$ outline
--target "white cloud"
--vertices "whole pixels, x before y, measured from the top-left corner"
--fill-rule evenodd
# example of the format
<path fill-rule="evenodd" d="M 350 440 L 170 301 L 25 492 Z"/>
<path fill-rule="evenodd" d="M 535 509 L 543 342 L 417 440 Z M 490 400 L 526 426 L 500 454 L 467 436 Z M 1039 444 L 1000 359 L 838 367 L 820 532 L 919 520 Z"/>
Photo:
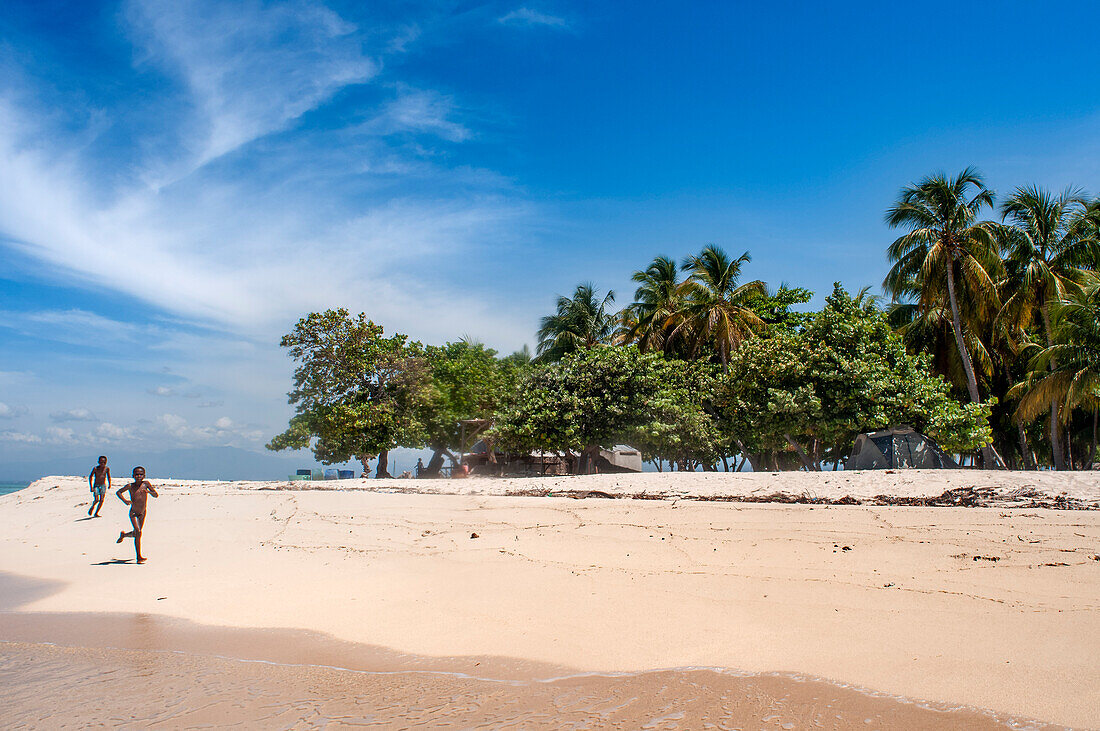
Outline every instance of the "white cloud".
<path fill-rule="evenodd" d="M 544 13 L 523 6 L 506 14 L 498 19 L 498 23 L 523 26 L 544 26 L 563 29 L 568 27 L 568 23 L 564 18 Z"/>
<path fill-rule="evenodd" d="M 95 421 L 96 417 L 87 409 L 81 408 L 51 412 L 48 417 L 55 422 L 86 421 Z"/>
<path fill-rule="evenodd" d="M 0 441 L 22 444 L 38 444 L 42 442 L 42 438 L 34 434 L 11 431 L 0 431 Z"/>
<path fill-rule="evenodd" d="M 233 427 L 233 422 L 228 416 L 223 416 L 216 420 L 215 425 L 218 429 L 224 430 L 229 429 Z"/>
<path fill-rule="evenodd" d="M 462 331 L 471 320 L 519 339 L 515 314 L 494 309 L 449 276 L 425 277 L 422 258 L 428 250 L 457 258 L 486 246 L 516 244 L 515 224 L 530 215 L 529 205 L 512 200 L 501 177 L 480 171 L 441 169 L 408 150 L 355 142 L 355 133 L 315 131 L 293 142 L 283 141 L 230 171 L 210 163 L 214 156 L 278 130 L 361 76 L 346 71 L 357 66 L 343 28 L 328 12 L 306 13 L 301 22 L 318 24 L 322 31 L 298 29 L 285 34 L 313 38 L 315 54 L 292 51 L 286 59 L 270 39 L 288 28 L 293 15 L 278 9 L 274 22 L 253 19 L 254 7 L 230 23 L 221 4 L 200 22 L 183 22 L 184 4 L 136 6 L 132 10 L 159 60 L 170 57 L 186 68 L 195 105 L 210 118 L 222 115 L 231 121 L 203 123 L 163 117 L 185 144 L 156 146 L 160 130 L 132 142 L 135 149 L 184 150 L 174 158 L 121 169 L 114 186 L 104 187 L 80 137 L 46 133 L 52 109 L 36 110 L 0 96 L 0 230 L 23 252 L 80 281 L 105 285 L 191 320 L 267 340 L 303 313 L 337 304 L 370 311 L 374 318 L 425 339 Z M 467 139 L 470 130 L 450 118 L 453 100 L 431 91 L 400 86 L 397 99 L 380 110 L 373 123 L 377 131 L 413 130 L 452 140 Z M 38 313 L 52 336 L 72 342 L 87 325 L 122 343 L 142 333 L 85 311 Z M 237 101 L 230 83 L 257 90 Z M 237 34 L 254 25 L 257 43 L 244 42 Z M 377 186 L 393 189 L 396 181 L 407 191 L 379 196 Z M 316 39 L 330 32 L 336 51 Z"/>
<path fill-rule="evenodd" d="M 8 328 L 25 335 L 78 345 L 86 345 L 93 342 L 101 346 L 124 346 L 132 343 L 144 330 L 136 325 L 108 318 L 89 311 L 74 308 L 69 310 L 15 311 L 0 311 L 0 327 Z"/>
<path fill-rule="evenodd" d="M 449 141 L 460 142 L 469 139 L 472 134 L 469 129 L 451 119 L 454 112 L 454 102 L 452 98 L 431 90 L 416 89 L 403 85 L 398 85 L 396 98 L 387 104 L 379 115 L 362 125 L 359 130 L 371 134 L 385 135 L 409 132 L 433 134 Z"/>
<path fill-rule="evenodd" d="M 46 428 L 45 433 L 47 442 L 64 445 L 71 444 L 81 441 L 81 437 L 78 436 L 72 428 L 66 427 L 61 427 L 51 426 Z"/>
<path fill-rule="evenodd" d="M 10 419 L 26 415 L 29 413 L 29 409 L 25 406 L 21 405 L 11 406 L 0 401 L 0 419 Z"/>
<path fill-rule="evenodd" d="M 341 306 L 364 312 L 387 328 L 433 343 L 470 331 L 505 350 L 528 339 L 528 302 L 494 302 L 495 283 L 462 274 L 476 263 L 518 256 L 537 211 L 508 180 L 493 171 L 449 166 L 448 145 L 482 135 L 470 126 L 478 114 L 453 96 L 387 79 L 389 102 L 339 109 L 360 84 L 374 83 L 386 53 L 404 52 L 422 32 L 413 22 L 383 32 L 358 29 L 321 5 L 307 1 L 222 3 L 209 0 L 126 0 L 120 22 L 128 25 L 143 86 L 140 98 L 97 98 L 98 83 L 82 88 L 79 73 L 56 88 L 34 82 L 36 68 L 19 69 L 10 58 L 0 71 L 0 246 L 19 250 L 60 283 L 112 291 L 150 306 L 136 323 L 92 313 L 93 298 L 80 308 L 0 312 L 0 325 L 33 337 L 81 346 L 91 337 L 111 354 L 98 358 L 116 373 L 140 373 L 143 380 L 169 362 L 172 374 L 112 387 L 96 381 L 98 400 L 73 383 L 59 388 L 60 361 L 42 367 L 50 382 L 28 371 L 0 372 L 0 386 L 37 387 L 39 411 L 63 416 L 80 402 L 108 425 L 85 435 L 29 429 L 13 433 L 40 440 L 111 438 L 113 424 L 131 424 L 124 411 L 144 401 L 142 394 L 197 397 L 166 402 L 197 423 L 132 424 L 127 437 L 153 444 L 257 442 L 285 425 L 291 365 L 275 343 L 306 312 Z M 201 421 L 194 410 L 213 408 L 233 418 L 228 427 Z M 56 423 L 81 421 L 70 414 Z"/>
<path fill-rule="evenodd" d="M 178 73 L 189 87 L 205 122 L 205 133 L 195 151 L 195 167 L 288 125 L 347 85 L 364 82 L 377 73 L 378 65 L 364 55 L 353 25 L 320 4 L 305 2 L 260 3 L 252 2 L 227 4 L 218 0 L 136 0 L 129 3 L 127 14 L 139 42 L 144 45 L 150 59 Z"/>
<path fill-rule="evenodd" d="M 103 440 L 112 441 L 116 441 L 134 439 L 133 430 L 118 426 L 109 422 L 101 422 L 95 429 L 95 435 Z"/>
<path fill-rule="evenodd" d="M 155 422 L 170 432 L 178 435 L 182 435 L 186 427 L 187 421 L 184 417 L 170 413 L 165 413 L 156 417 Z"/>

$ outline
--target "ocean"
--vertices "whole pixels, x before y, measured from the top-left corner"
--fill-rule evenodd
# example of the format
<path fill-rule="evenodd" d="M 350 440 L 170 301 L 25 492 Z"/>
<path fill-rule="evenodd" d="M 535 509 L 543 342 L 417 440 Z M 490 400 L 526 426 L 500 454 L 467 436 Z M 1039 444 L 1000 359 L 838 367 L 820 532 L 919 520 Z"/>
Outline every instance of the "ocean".
<path fill-rule="evenodd" d="M 8 494 L 23 489 L 29 484 L 20 482 L 21 483 L 0 482 L 0 496 Z"/>

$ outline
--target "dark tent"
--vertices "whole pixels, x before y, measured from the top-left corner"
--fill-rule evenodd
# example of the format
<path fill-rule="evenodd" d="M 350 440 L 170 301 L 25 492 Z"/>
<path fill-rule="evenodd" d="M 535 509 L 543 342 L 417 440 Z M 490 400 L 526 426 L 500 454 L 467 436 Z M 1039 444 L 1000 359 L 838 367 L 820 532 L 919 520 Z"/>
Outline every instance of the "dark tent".
<path fill-rule="evenodd" d="M 906 426 L 899 426 L 871 433 L 860 434 L 856 438 L 852 452 L 845 465 L 846 470 L 911 468 L 928 469 L 941 469 L 958 468 L 957 463 L 939 448 L 933 440 Z"/>

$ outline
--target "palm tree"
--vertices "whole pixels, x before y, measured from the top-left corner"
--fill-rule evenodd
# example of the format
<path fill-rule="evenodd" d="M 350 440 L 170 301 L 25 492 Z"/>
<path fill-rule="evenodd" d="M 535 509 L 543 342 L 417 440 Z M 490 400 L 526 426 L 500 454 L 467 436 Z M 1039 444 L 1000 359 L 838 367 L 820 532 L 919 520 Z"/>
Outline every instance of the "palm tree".
<path fill-rule="evenodd" d="M 929 313 L 946 302 L 951 315 L 952 331 L 965 375 L 968 393 L 972 402 L 981 403 L 977 380 L 960 312 L 960 288 L 969 306 L 968 319 L 987 322 L 999 308 L 994 281 L 1000 265 L 992 222 L 977 220 L 982 208 L 993 205 L 993 193 L 986 188 L 979 173 L 969 166 L 953 179 L 938 173 L 902 190 L 896 203 L 886 213 L 886 222 L 893 228 L 903 227 L 910 230 L 888 247 L 888 257 L 894 263 L 884 282 L 884 289 L 895 298 L 908 293 L 916 286 L 920 313 Z M 984 447 L 983 460 L 987 466 L 1000 463 L 992 447 Z"/>
<path fill-rule="evenodd" d="M 1006 256 L 1005 298 L 1001 316 L 1020 328 L 1028 328 L 1040 315 L 1047 348 L 1053 345 L 1050 307 L 1079 289 L 1088 269 L 1094 269 L 1100 259 L 1100 246 L 1087 225 L 1088 204 L 1081 191 L 1068 189 L 1056 196 L 1036 186 L 1017 189 L 1001 206 L 1003 220 L 1010 223 L 1004 230 Z M 1065 469 L 1065 455 L 1062 447 L 1058 402 L 1053 398 L 1050 403 L 1050 436 L 1055 468 Z M 1055 359 L 1049 362 L 1052 371 L 1058 367 Z"/>
<path fill-rule="evenodd" d="M 1036 355 L 1030 363 L 1032 374 L 1028 380 L 1016 387 L 1015 391 L 1025 391 L 1017 411 L 1023 419 L 1033 419 L 1046 410 L 1051 402 L 1058 404 L 1063 420 L 1067 421 L 1073 409 L 1083 406 L 1093 408 L 1093 442 L 1092 459 L 1096 459 L 1097 439 L 1096 428 L 1097 410 L 1100 406 L 1100 278 L 1092 277 L 1089 283 L 1068 294 L 1067 300 L 1051 304 L 1051 344 Z"/>
<path fill-rule="evenodd" d="M 674 338 L 670 337 L 675 327 L 681 304 L 680 283 L 678 279 L 679 270 L 674 260 L 664 256 L 657 256 L 644 271 L 635 271 L 631 279 L 639 284 L 634 296 L 635 301 L 624 309 L 618 340 L 624 343 L 637 343 L 642 351 L 661 350 L 666 352 L 672 348 Z"/>
<path fill-rule="evenodd" d="M 537 359 L 544 362 L 559 360 L 565 355 L 576 350 L 609 343 L 614 332 L 616 319 L 608 309 L 614 302 L 614 292 L 610 291 L 601 299 L 591 283 L 583 283 L 577 287 L 571 299 L 563 296 L 558 298 L 555 314 L 542 318 L 538 332 Z"/>
<path fill-rule="evenodd" d="M 762 281 L 756 280 L 739 285 L 742 266 L 752 260 L 748 252 L 732 260 L 721 248 L 708 244 L 698 255 L 686 257 L 681 269 L 691 273 L 680 289 L 683 299 L 682 315 L 673 333 L 688 335 L 693 343 L 693 353 L 706 342 L 714 345 L 724 369 L 728 367 L 729 355 L 743 340 L 766 323 L 749 307 L 750 300 L 767 294 L 766 286 Z"/>

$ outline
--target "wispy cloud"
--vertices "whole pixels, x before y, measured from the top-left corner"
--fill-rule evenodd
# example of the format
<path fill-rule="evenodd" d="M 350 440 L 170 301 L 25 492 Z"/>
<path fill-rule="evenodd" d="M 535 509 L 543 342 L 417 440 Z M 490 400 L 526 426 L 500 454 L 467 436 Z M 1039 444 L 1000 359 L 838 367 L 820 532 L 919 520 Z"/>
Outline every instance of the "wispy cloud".
<path fill-rule="evenodd" d="M 2 402 L 0 402 L 0 419 L 11 419 L 26 415 L 29 413 L 29 409 L 25 406 L 21 405 L 12 406 Z"/>
<path fill-rule="evenodd" d="M 95 415 L 87 409 L 83 408 L 75 408 L 66 410 L 50 412 L 49 417 L 53 422 L 71 422 L 96 421 Z"/>
<path fill-rule="evenodd" d="M 133 343 L 140 335 L 151 333 L 149 328 L 109 318 L 81 309 L 63 310 L 19 311 L 0 311 L 0 327 L 14 330 L 22 334 L 69 344 L 103 347 L 122 346 Z"/>
<path fill-rule="evenodd" d="M 136 41 L 146 50 L 146 62 L 157 63 L 184 79 L 203 123 L 193 153 L 196 167 L 258 138 L 281 129 L 350 84 L 365 82 L 376 74 L 379 66 L 364 54 L 354 26 L 324 6 L 308 2 L 258 3 L 225 3 L 218 0 L 134 0 L 127 5 L 127 15 Z"/>
<path fill-rule="evenodd" d="M 134 438 L 133 430 L 131 429 L 118 426 L 109 422 L 102 422 L 96 426 L 94 432 L 95 436 L 106 441 L 114 441 L 129 440 Z"/>
<path fill-rule="evenodd" d="M 455 109 L 453 99 L 432 90 L 415 89 L 402 84 L 397 86 L 397 96 L 382 109 L 381 113 L 361 126 L 360 131 L 370 134 L 385 135 L 410 132 L 432 134 L 453 142 L 462 142 L 473 136 L 469 129 L 452 119 Z"/>
<path fill-rule="evenodd" d="M 498 22 L 502 24 L 521 26 L 543 26 L 564 29 L 570 26 L 564 18 L 525 7 L 521 7 L 498 18 Z"/>
<path fill-rule="evenodd" d="M 22 432 L 12 431 L 0 431 L 0 441 L 4 442 L 8 442 L 16 444 L 39 444 L 43 441 L 41 437 L 35 434 Z"/>
<path fill-rule="evenodd" d="M 513 341 L 522 330 L 513 313 L 496 311 L 451 278 L 425 278 L 419 258 L 432 251 L 459 257 L 489 241 L 514 241 L 514 223 L 531 212 L 499 176 L 437 166 L 417 150 L 349 138 L 347 129 L 312 129 L 292 142 L 275 135 L 346 88 L 371 80 L 378 66 L 366 56 L 354 27 L 323 7 L 303 3 L 255 4 L 132 2 L 126 15 L 146 53 L 143 63 L 180 75 L 190 112 L 163 116 L 165 126 L 132 143 L 139 148 L 157 148 L 163 137 L 178 141 L 159 157 L 147 156 L 105 191 L 94 174 L 84 134 L 68 134 L 45 116 L 55 112 L 0 98 L 0 233 L 29 255 L 77 279 L 112 287 L 176 314 L 251 337 L 268 338 L 304 312 L 338 304 L 369 311 L 374 318 L 427 339 L 452 334 L 473 320 Z M 454 116 L 455 100 L 434 91 L 396 84 L 396 96 L 381 105 L 358 134 L 412 132 L 454 143 L 469 139 L 474 133 Z M 86 313 L 65 313 L 70 325 Z M 217 161 L 233 151 L 233 165 Z M 42 135 L 44 125 L 58 134 Z"/>
<path fill-rule="evenodd" d="M 0 373 L 0 387 L 38 389 L 38 424 L 0 435 L 9 444 L 58 444 L 133 438 L 151 444 L 262 442 L 264 435 L 251 422 L 262 421 L 269 437 L 288 413 L 284 398 L 291 370 L 277 340 L 305 312 L 339 306 L 365 311 L 388 328 L 434 342 L 470 331 L 505 349 L 524 342 L 530 324 L 521 301 L 502 307 L 490 296 L 490 283 L 457 274 L 471 261 L 491 260 L 496 249 L 518 250 L 538 211 L 504 175 L 454 162 L 450 153 L 474 139 L 484 145 L 484 114 L 457 96 L 382 74 L 387 54 L 404 53 L 436 26 L 397 22 L 387 31 L 357 26 L 315 1 L 126 0 L 118 19 L 133 50 L 134 67 L 117 68 L 109 85 L 74 68 L 57 84 L 14 54 L 0 59 L 0 241 L 39 265 L 42 277 L 87 289 L 120 293 L 128 306 L 97 313 L 94 297 L 79 306 L 0 311 L 0 327 L 46 342 L 80 347 L 80 360 L 100 368 L 84 385 L 61 388 L 25 370 Z M 132 422 L 130 414 L 168 406 L 180 410 L 145 426 Z M 112 393 L 102 374 L 138 374 Z M 531 22 L 520 14 L 502 23 Z M 40 369 L 61 372 L 56 360 Z"/>

